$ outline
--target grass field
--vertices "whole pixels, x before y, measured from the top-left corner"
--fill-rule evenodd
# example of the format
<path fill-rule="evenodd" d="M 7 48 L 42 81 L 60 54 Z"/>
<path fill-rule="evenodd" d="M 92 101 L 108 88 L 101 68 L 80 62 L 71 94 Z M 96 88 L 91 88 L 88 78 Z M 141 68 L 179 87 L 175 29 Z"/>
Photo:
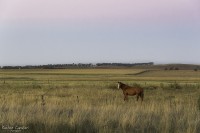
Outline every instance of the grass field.
<path fill-rule="evenodd" d="M 0 70 L 0 121 L 1 127 L 0 132 L 50 133 L 87 132 L 100 132 L 135 133 L 198 133 L 200 130 L 200 71 L 184 70 L 175 71 L 136 69 L 35 69 L 33 70 Z M 133 86 L 138 85 L 144 88 L 144 102 L 136 102 L 136 97 L 129 97 L 128 101 L 124 102 L 122 91 L 117 89 L 117 80 Z"/>

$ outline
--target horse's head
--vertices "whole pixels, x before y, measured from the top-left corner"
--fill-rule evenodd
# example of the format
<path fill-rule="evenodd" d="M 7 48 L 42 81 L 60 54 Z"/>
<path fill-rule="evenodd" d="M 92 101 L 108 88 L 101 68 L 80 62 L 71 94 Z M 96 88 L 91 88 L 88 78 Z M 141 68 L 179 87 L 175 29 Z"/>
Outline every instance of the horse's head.
<path fill-rule="evenodd" d="M 121 88 L 123 84 L 124 83 L 119 82 L 118 83 L 118 89 L 122 89 Z"/>

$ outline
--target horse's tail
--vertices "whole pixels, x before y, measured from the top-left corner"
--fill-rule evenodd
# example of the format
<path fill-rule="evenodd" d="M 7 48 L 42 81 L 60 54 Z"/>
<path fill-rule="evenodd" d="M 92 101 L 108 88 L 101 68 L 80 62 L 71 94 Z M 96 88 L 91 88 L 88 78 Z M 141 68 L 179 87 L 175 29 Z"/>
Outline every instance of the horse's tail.
<path fill-rule="evenodd" d="M 142 91 L 140 95 L 143 102 L 144 96 L 144 91 Z"/>

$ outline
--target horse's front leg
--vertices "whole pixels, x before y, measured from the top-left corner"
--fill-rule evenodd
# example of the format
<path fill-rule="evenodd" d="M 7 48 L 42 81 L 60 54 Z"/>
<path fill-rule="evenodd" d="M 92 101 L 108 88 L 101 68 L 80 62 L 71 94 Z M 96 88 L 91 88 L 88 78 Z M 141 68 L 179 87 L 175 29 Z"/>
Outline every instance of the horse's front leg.
<path fill-rule="evenodd" d="M 138 94 L 136 98 L 137 100 L 138 102 L 139 96 Z"/>
<path fill-rule="evenodd" d="M 124 101 L 128 100 L 128 95 L 124 95 Z"/>

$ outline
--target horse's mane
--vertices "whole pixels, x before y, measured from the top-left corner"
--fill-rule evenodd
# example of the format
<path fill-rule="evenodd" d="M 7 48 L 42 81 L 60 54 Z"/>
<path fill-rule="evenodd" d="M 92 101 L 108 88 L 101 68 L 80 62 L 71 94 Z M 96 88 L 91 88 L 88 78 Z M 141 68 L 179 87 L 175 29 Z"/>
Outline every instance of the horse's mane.
<path fill-rule="evenodd" d="M 124 89 L 125 88 L 129 87 L 131 87 L 123 83 L 121 83 Z"/>

